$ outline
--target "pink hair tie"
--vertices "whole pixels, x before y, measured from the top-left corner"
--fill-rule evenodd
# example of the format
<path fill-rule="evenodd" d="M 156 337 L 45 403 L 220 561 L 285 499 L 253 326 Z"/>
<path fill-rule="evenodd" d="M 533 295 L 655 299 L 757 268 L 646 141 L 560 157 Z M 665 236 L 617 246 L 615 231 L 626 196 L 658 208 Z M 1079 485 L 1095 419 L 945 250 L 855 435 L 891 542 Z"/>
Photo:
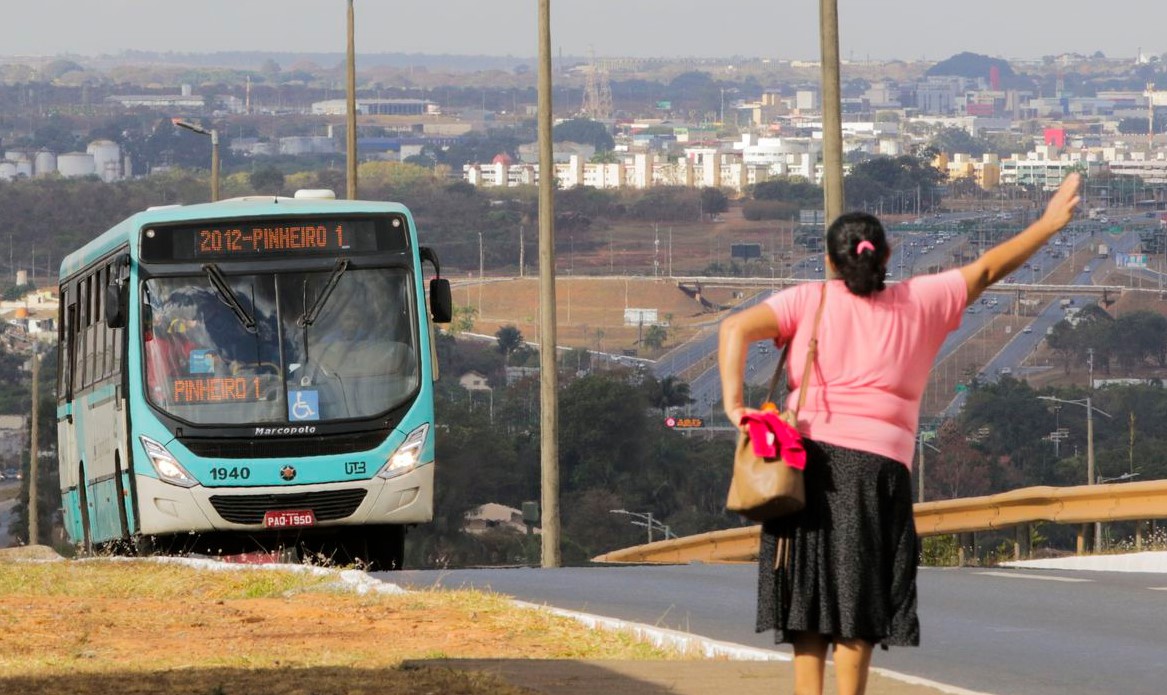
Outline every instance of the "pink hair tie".
<path fill-rule="evenodd" d="M 860 255 L 866 250 L 875 251 L 875 247 L 873 243 L 869 240 L 863 240 L 857 245 L 856 250 L 856 255 Z"/>

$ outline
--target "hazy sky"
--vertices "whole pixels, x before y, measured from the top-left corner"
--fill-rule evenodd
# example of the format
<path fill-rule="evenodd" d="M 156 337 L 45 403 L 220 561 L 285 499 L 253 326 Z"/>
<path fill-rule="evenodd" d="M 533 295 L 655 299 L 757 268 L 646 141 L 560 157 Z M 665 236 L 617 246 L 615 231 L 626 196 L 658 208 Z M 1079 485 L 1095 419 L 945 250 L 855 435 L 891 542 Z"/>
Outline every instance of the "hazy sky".
<path fill-rule="evenodd" d="M 1134 57 L 1140 49 L 1151 56 L 1167 53 L 1167 3 L 1163 0 L 1062 0 L 1058 2 L 1035 0 L 839 0 L 841 54 L 846 59 L 941 59 L 965 50 L 1007 58 L 1025 59 L 1066 52 L 1092 53 L 1101 49 L 1108 57 Z M 346 0 L 25 0 L 3 0 L 4 31 L 0 33 L 0 55 L 97 55 L 131 49 L 185 52 L 209 52 L 229 50 L 343 52 Z M 818 2 L 807 0 L 552 0 L 552 41 L 557 53 L 585 55 L 593 48 L 597 56 L 726 57 L 734 55 L 803 59 L 818 59 Z M 358 52 L 442 53 L 535 56 L 537 0 L 356 0 Z"/>

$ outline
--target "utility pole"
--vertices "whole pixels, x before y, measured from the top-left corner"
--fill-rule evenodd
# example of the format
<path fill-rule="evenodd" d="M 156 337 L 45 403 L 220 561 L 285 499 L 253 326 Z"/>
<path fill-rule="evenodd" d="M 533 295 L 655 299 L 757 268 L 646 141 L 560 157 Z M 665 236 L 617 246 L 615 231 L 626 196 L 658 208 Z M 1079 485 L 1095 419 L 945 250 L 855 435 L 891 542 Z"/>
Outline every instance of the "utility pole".
<path fill-rule="evenodd" d="M 482 315 L 482 289 L 484 282 L 483 278 L 484 270 L 484 252 L 482 231 L 478 231 L 478 235 L 480 263 L 479 263 L 478 286 L 478 313 L 481 318 Z"/>
<path fill-rule="evenodd" d="M 672 263 L 673 257 L 672 253 L 673 251 L 672 243 L 673 239 L 672 234 L 674 228 L 670 227 L 669 231 L 668 264 L 668 269 L 669 277 L 672 278 L 673 276 L 673 267 Z"/>
<path fill-rule="evenodd" d="M 38 343 L 34 337 L 32 345 L 32 361 L 31 366 L 32 384 L 31 389 L 32 407 L 31 412 L 29 477 L 28 494 L 28 523 L 29 545 L 36 545 L 39 540 L 38 468 L 39 450 L 38 444 L 39 430 L 39 364 Z"/>
<path fill-rule="evenodd" d="M 525 255 L 524 232 L 524 225 L 520 223 L 519 232 L 519 276 L 521 280 L 524 276 L 525 270 Z"/>
<path fill-rule="evenodd" d="M 1148 152 L 1153 154 L 1154 148 L 1154 94 L 1155 82 L 1147 82 L 1148 108 Z"/>
<path fill-rule="evenodd" d="M 842 157 L 840 65 L 839 49 L 838 10 L 837 0 L 820 0 L 821 68 L 822 82 L 823 144 L 824 160 L 823 178 L 825 223 L 826 228 L 844 211 L 844 199 Z"/>
<path fill-rule="evenodd" d="M 925 500 L 925 457 L 923 433 L 919 432 L 917 435 L 918 447 L 918 462 L 919 466 L 918 475 L 918 502 L 922 504 Z"/>
<path fill-rule="evenodd" d="M 556 352 L 557 335 L 556 326 L 554 227 L 554 168 L 552 134 L 552 90 L 551 67 L 550 0 L 538 0 L 538 132 L 540 171 L 538 196 L 539 200 L 540 332 L 540 394 L 541 406 L 540 429 L 541 439 L 542 567 L 555 568 L 561 566 L 559 500 L 558 433 L 558 382 Z"/>
<path fill-rule="evenodd" d="M 347 173 L 347 198 L 354 201 L 357 197 L 357 159 L 356 152 L 357 130 L 355 84 L 355 30 L 354 0 L 348 0 L 347 7 L 347 118 L 346 127 Z"/>

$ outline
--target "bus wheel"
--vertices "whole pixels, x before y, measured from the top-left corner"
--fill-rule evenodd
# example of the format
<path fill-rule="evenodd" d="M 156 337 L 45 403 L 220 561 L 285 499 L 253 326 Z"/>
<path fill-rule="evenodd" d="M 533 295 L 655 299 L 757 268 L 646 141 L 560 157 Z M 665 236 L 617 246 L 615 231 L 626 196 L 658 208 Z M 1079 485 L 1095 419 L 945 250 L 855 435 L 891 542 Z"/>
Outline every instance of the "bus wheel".
<path fill-rule="evenodd" d="M 80 517 L 82 529 L 82 543 L 80 549 L 81 554 L 88 555 L 92 553 L 92 545 L 87 494 L 87 488 L 84 475 L 83 467 L 80 472 L 78 489 L 79 493 L 79 499 Z"/>
<path fill-rule="evenodd" d="M 405 527 L 401 525 L 377 525 L 364 527 L 363 532 L 367 553 L 368 571 L 397 571 L 403 568 L 405 551 L 404 547 Z"/>

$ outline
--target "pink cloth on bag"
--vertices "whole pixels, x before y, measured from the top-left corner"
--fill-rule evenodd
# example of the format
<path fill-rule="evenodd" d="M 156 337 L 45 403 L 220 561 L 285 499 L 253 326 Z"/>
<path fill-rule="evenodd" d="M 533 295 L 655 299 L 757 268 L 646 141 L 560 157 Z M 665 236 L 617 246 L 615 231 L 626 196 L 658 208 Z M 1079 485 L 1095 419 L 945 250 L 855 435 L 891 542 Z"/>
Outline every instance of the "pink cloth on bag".
<path fill-rule="evenodd" d="M 755 454 L 768 460 L 780 457 L 789 467 L 804 471 L 806 463 L 806 453 L 803 447 L 801 435 L 792 427 L 780 418 L 777 412 L 766 411 L 764 412 L 747 414 L 742 417 L 741 424 L 748 424 L 749 435 Z"/>

